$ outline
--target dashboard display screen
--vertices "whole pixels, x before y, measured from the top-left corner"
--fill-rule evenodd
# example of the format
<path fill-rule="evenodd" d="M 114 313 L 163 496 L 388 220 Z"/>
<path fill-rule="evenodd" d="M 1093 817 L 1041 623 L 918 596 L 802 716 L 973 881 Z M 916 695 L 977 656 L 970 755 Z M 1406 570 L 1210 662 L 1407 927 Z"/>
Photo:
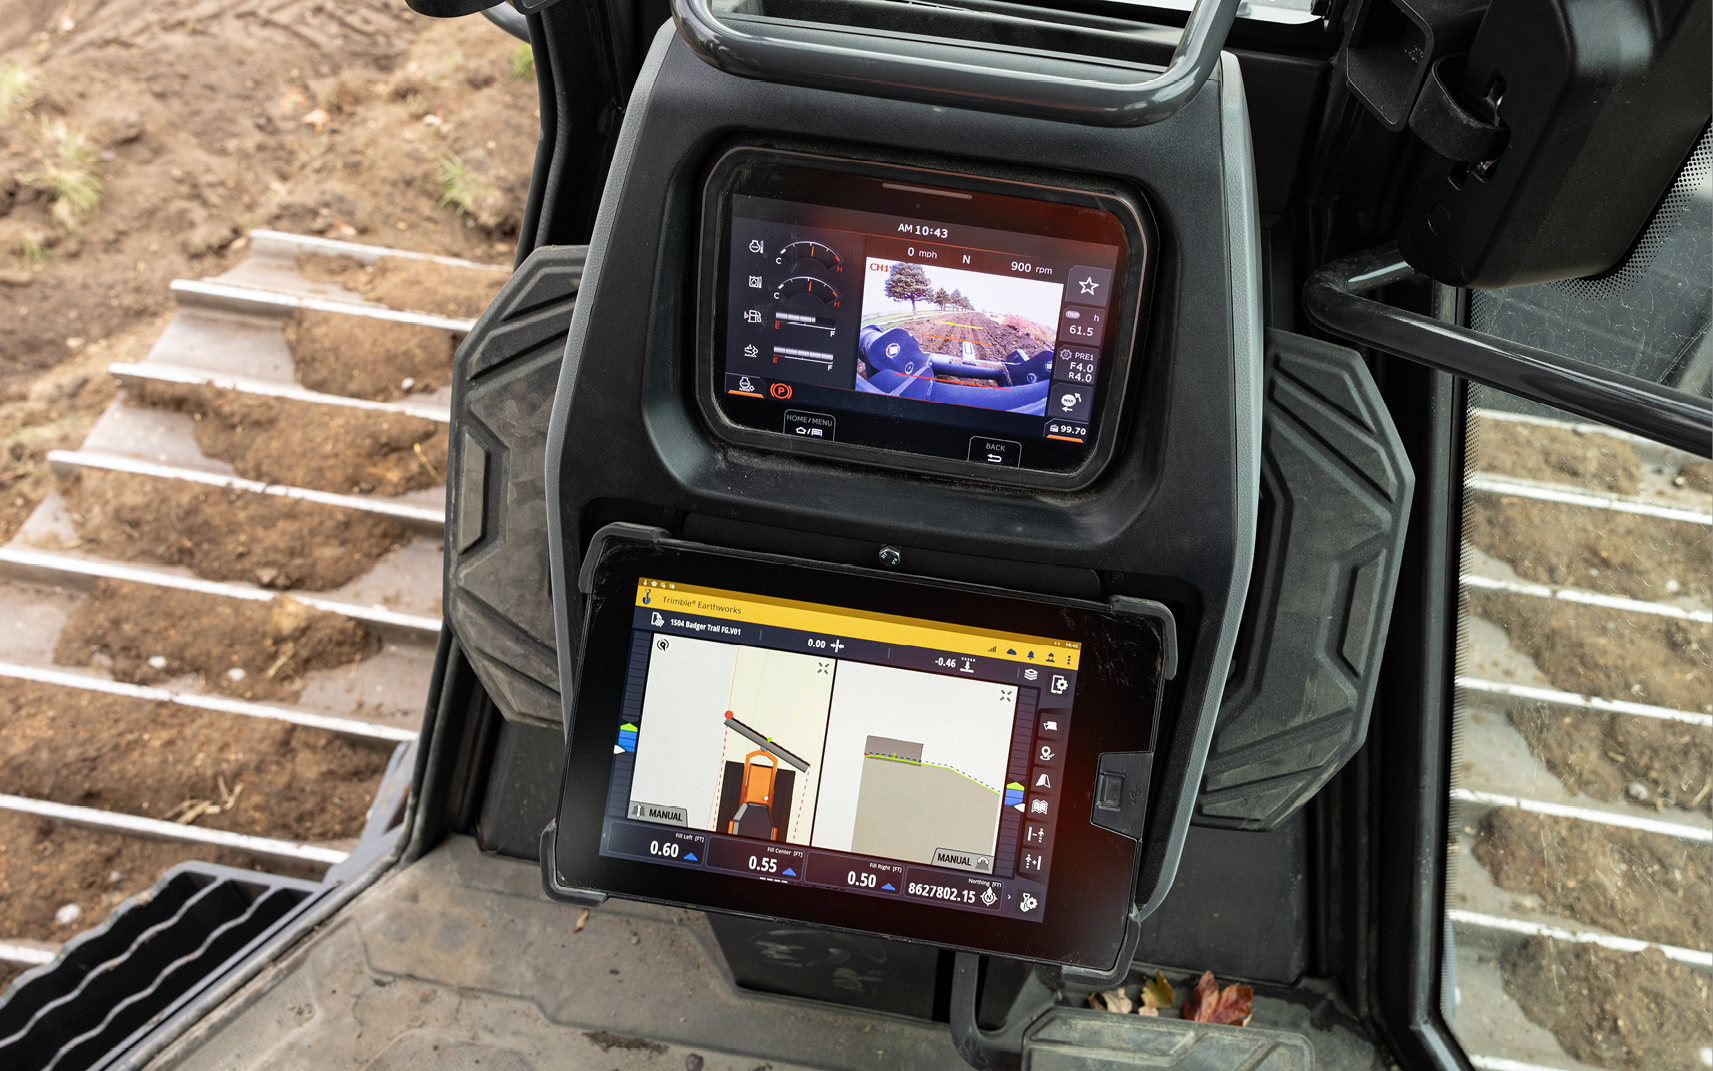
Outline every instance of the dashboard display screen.
<path fill-rule="evenodd" d="M 1044 917 L 1081 651 L 1076 641 L 1012 634 L 645 578 L 637 580 L 623 701 L 610 728 L 614 758 L 600 854 L 790 885 L 819 887 L 1038 922 Z"/>
<path fill-rule="evenodd" d="M 731 168 L 711 206 L 719 221 L 705 264 L 717 258 L 708 388 L 714 405 L 726 426 L 791 440 L 811 452 L 1028 484 L 1029 474 L 1076 482 L 1090 471 L 1115 420 L 1137 316 L 1145 241 L 1135 206 L 1118 197 L 983 181 L 875 165 L 833 170 L 779 163 L 784 154 L 751 153 Z"/>
<path fill-rule="evenodd" d="M 656 535 L 645 543 L 617 533 L 593 549 L 581 572 L 588 599 L 557 817 L 544 836 L 548 886 L 864 932 L 1041 961 L 1110 967 L 1125 936 L 1140 844 L 1103 819 L 1103 806 L 1146 806 L 1148 775 L 1114 796 L 1101 766 L 1113 754 L 1150 764 L 1165 680 L 1167 620 L 1097 603 L 1031 596 L 712 548 Z"/>

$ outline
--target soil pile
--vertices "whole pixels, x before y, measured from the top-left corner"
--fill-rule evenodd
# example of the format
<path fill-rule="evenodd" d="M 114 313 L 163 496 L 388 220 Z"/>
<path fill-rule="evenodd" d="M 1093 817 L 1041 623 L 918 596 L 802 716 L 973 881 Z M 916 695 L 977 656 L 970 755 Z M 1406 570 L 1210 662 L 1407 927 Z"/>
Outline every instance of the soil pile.
<path fill-rule="evenodd" d="M 24 684 L 0 692 L 0 720 L 7 728 L 0 740 L 0 792 L 156 818 L 181 818 L 188 803 L 200 804 L 194 825 L 260 836 L 312 841 L 354 838 L 361 833 L 367 806 L 391 751 L 386 745 L 361 743 L 279 722 L 76 690 Z"/>
<path fill-rule="evenodd" d="M 1555 707 L 1537 706 L 1512 710 L 1510 717 L 1531 750 L 1572 793 L 1582 793 L 1607 802 L 1623 797 L 1657 807 L 1671 806 L 1713 814 L 1713 731 L 1681 722 L 1622 714 L 1578 711 L 1570 715 Z"/>
<path fill-rule="evenodd" d="M 1017 347 L 1030 356 L 1043 349 L 1050 349 L 1055 345 L 1056 331 L 1025 317 L 1013 315 L 1004 315 L 998 318 L 1000 324 L 1011 329 L 1017 333 L 1019 337 Z"/>
<path fill-rule="evenodd" d="M 1650 614 L 1632 613 L 1579 604 L 1472 589 L 1465 594 L 1469 611 L 1504 628 L 1515 648 L 1529 655 L 1556 688 L 1571 692 L 1701 713 L 1713 712 L 1711 667 L 1713 663 L 1713 626 Z"/>
<path fill-rule="evenodd" d="M 377 654 L 382 644 L 365 625 L 341 615 L 318 611 L 286 597 L 260 603 L 103 579 L 70 613 L 55 649 L 55 662 L 66 665 L 101 664 L 117 680 L 155 686 L 194 673 L 207 689 L 246 699 L 289 700 L 302 686 L 304 673 L 343 666 Z"/>
<path fill-rule="evenodd" d="M 379 401 L 395 401 L 414 392 L 434 392 L 450 382 L 457 337 L 439 328 L 301 309 L 286 324 L 284 335 L 296 367 L 297 380 L 306 388 L 319 392 Z"/>
<path fill-rule="evenodd" d="M 263 864 L 236 852 L 204 846 L 159 843 L 112 834 L 88 831 L 16 813 L 0 813 L 0 936 L 61 942 L 100 923 L 117 904 L 150 888 L 164 871 L 182 862 L 193 860 L 318 880 L 321 868 L 274 862 Z M 55 924 L 55 912 L 68 903 L 80 908 L 77 919 L 66 926 Z M 0 964 L 0 985 L 21 970 L 12 964 Z"/>
<path fill-rule="evenodd" d="M 408 542 L 409 534 L 397 521 L 358 510 L 287 498 L 113 472 L 81 470 L 62 483 L 62 490 L 83 543 L 106 558 L 186 566 L 198 576 L 221 581 L 247 581 L 269 588 L 321 591 L 337 588 L 366 573 L 384 555 Z"/>
<path fill-rule="evenodd" d="M 1570 918 L 1615 933 L 1650 941 L 1705 950 L 1713 949 L 1713 876 L 1709 872 L 1709 854 L 1704 846 L 1680 838 L 1502 808 L 1488 812 L 1473 852 L 1502 889 L 1539 896 L 1547 913 Z"/>
<path fill-rule="evenodd" d="M 1608 436 L 1517 421 L 1471 418 L 1468 458 L 1470 471 L 1491 471 L 1535 480 L 1569 484 L 1609 493 L 1632 495 L 1637 492 L 1643 466 L 1631 444 Z"/>
<path fill-rule="evenodd" d="M 382 257 L 369 266 L 352 257 L 301 253 L 295 261 L 300 274 L 313 282 L 336 284 L 357 292 L 371 301 L 399 310 L 421 312 L 453 318 L 473 319 L 479 316 L 509 278 L 509 274 L 401 257 Z"/>
<path fill-rule="evenodd" d="M 1566 1053 L 1576 1059 L 1596 1066 L 1634 1071 L 1705 1071 L 1699 1053 L 1713 1028 L 1708 975 L 1669 959 L 1655 947 L 1638 953 L 1612 951 L 1589 944 L 1568 944 L 1533 936 L 1502 958 L 1506 989 L 1531 1021 L 1551 1031 Z"/>
<path fill-rule="evenodd" d="M 145 383 L 128 393 L 128 400 L 187 413 L 193 417 L 195 439 L 203 455 L 231 462 L 238 473 L 249 479 L 340 493 L 393 495 L 441 484 L 446 467 L 447 425 L 416 417 L 269 398 L 199 386 Z"/>
<path fill-rule="evenodd" d="M 1646 600 L 1666 600 L 1684 593 L 1706 597 L 1713 587 L 1707 564 L 1713 557 L 1713 540 L 1709 527 L 1592 508 L 1580 508 L 1487 493 L 1471 493 L 1466 500 L 1464 537 L 1487 553 L 1510 564 L 1522 578 L 1540 583 L 1574 587 Z"/>

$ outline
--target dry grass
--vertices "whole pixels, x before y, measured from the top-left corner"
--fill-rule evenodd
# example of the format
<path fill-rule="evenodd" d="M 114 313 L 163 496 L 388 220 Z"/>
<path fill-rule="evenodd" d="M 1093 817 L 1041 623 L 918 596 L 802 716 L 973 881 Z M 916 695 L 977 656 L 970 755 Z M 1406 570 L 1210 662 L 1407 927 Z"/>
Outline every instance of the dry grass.
<path fill-rule="evenodd" d="M 47 191 L 52 203 L 50 216 L 68 231 L 75 232 L 92 216 L 102 199 L 103 189 L 101 181 L 92 168 L 97 157 L 85 134 L 62 119 L 43 119 L 37 131 L 39 145 L 36 156 L 42 167 L 40 171 L 20 172 L 17 176 L 19 183 Z"/>
<path fill-rule="evenodd" d="M 438 203 L 442 207 L 451 207 L 458 217 L 480 216 L 486 202 L 492 198 L 493 190 L 491 184 L 467 166 L 455 152 L 438 156 L 440 197 Z"/>
<path fill-rule="evenodd" d="M 0 124 L 9 123 L 33 101 L 36 92 L 38 79 L 35 71 L 22 62 L 18 61 L 0 65 Z"/>

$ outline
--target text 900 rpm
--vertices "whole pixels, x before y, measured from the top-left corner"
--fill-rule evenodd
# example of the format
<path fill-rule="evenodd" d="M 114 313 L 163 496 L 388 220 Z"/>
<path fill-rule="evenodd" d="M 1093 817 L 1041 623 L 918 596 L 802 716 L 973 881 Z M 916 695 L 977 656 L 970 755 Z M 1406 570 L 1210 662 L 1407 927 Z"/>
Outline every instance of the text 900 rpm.
<path fill-rule="evenodd" d="M 960 889 L 952 887 L 910 882 L 907 887 L 908 893 L 913 896 L 972 904 L 977 902 L 977 893 L 969 889 Z"/>

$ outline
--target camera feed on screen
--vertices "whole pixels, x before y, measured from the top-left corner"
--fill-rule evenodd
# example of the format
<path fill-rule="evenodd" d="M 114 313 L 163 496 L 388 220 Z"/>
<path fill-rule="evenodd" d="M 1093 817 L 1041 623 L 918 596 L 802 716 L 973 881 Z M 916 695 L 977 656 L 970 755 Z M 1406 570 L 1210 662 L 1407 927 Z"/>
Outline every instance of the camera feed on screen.
<path fill-rule="evenodd" d="M 859 332 L 858 389 L 895 396 L 966 405 L 1044 417 L 1052 375 L 1057 324 L 1064 284 L 872 258 L 867 263 Z"/>
<path fill-rule="evenodd" d="M 617 727 L 604 853 L 759 878 L 1041 919 L 1079 654 L 1076 643 L 962 630 L 957 627 L 646 581 L 639 590 L 626 695 Z"/>

